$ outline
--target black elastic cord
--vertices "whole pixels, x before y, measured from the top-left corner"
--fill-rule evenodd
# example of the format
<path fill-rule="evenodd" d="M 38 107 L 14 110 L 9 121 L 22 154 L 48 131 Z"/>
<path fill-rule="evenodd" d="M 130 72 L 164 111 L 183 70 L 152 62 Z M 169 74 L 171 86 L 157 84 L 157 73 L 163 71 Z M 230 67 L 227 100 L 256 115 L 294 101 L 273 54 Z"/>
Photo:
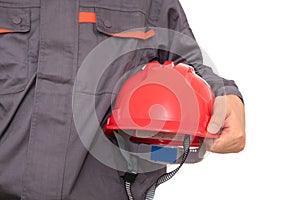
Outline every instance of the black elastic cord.
<path fill-rule="evenodd" d="M 185 136 L 183 144 L 184 152 L 182 156 L 182 159 L 180 164 L 177 168 L 172 171 L 168 173 L 166 173 L 160 176 L 154 184 L 147 190 L 145 200 L 153 200 L 155 193 L 156 188 L 161 184 L 171 179 L 179 170 L 185 162 L 189 153 L 190 149 L 189 150 L 190 144 L 190 137 L 189 135 L 185 135 Z"/>
<path fill-rule="evenodd" d="M 134 173 L 126 172 L 124 176 L 123 177 L 126 191 L 128 199 L 129 200 L 134 200 L 132 192 L 132 185 L 134 182 L 138 174 Z"/>
<path fill-rule="evenodd" d="M 121 154 L 123 157 L 127 162 L 128 172 L 126 172 L 124 176 L 123 176 L 125 188 L 128 199 L 129 200 L 134 200 L 132 192 L 132 185 L 134 182 L 138 174 L 137 171 L 137 161 L 135 157 L 133 156 L 128 152 L 126 151 L 129 149 L 127 144 L 123 137 L 117 132 L 119 131 L 114 131 L 114 134 L 117 141 Z"/>

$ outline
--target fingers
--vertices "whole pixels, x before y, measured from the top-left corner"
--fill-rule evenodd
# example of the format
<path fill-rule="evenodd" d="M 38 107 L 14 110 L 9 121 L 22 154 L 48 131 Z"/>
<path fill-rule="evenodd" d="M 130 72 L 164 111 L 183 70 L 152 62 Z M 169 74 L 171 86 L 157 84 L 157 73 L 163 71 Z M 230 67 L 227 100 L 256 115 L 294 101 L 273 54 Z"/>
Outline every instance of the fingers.
<path fill-rule="evenodd" d="M 221 128 L 223 127 L 226 116 L 226 100 L 224 96 L 220 96 L 215 99 L 213 110 L 213 114 L 208 125 L 207 130 L 208 132 L 212 134 L 216 134 L 220 132 Z"/>
<path fill-rule="evenodd" d="M 213 152 L 212 149 L 215 143 L 215 139 L 211 138 L 205 138 L 204 141 L 205 148 L 208 152 L 209 151 Z"/>
<path fill-rule="evenodd" d="M 209 133 L 215 134 L 216 131 L 221 132 L 219 138 L 215 139 L 205 139 L 204 141 L 206 149 L 212 152 L 217 153 L 236 153 L 241 151 L 244 149 L 246 141 L 245 124 L 245 116 L 243 103 L 241 101 L 237 96 L 226 95 L 226 102 L 224 98 L 216 98 L 216 102 L 215 100 L 213 115 L 210 121 L 209 125 L 207 129 Z"/>
<path fill-rule="evenodd" d="M 225 129 L 222 133 L 221 137 L 212 142 L 211 144 L 210 140 L 206 146 L 207 147 L 209 148 L 209 151 L 216 153 L 237 153 L 243 150 L 245 146 L 245 134 L 236 130 Z"/>

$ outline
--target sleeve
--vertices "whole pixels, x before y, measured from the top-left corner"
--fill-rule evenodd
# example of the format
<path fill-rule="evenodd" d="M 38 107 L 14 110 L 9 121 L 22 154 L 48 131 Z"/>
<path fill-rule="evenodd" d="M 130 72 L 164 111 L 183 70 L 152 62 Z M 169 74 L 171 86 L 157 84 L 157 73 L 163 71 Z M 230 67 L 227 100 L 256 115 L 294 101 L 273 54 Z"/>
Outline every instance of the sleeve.
<path fill-rule="evenodd" d="M 233 94 L 239 96 L 243 102 L 242 95 L 234 81 L 225 79 L 219 76 L 213 72 L 212 68 L 203 64 L 203 59 L 202 55 L 201 50 L 196 41 L 192 31 L 189 25 L 184 11 L 180 4 L 179 0 L 152 0 L 149 11 L 149 20 L 150 26 L 158 27 L 163 28 L 170 31 L 169 38 L 169 45 L 168 49 L 172 49 L 173 51 L 158 50 L 157 54 L 158 60 L 162 63 L 166 60 L 171 60 L 175 62 L 175 63 L 184 62 L 194 67 L 197 74 L 203 78 L 210 85 L 216 96 L 220 96 L 229 94 Z M 174 37 L 174 32 L 180 33 L 190 38 L 195 42 L 191 43 L 189 42 L 183 37 Z M 181 52 L 180 55 L 173 53 L 177 49 L 180 48 L 180 50 L 175 52 Z"/>

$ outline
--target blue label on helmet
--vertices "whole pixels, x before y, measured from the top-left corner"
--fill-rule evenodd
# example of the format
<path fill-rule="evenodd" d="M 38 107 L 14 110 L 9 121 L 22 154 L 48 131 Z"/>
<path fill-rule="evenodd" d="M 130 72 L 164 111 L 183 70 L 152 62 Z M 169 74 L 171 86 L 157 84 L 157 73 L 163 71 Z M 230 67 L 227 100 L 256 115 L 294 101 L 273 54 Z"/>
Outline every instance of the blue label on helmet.
<path fill-rule="evenodd" d="M 172 148 L 157 146 L 152 146 L 150 159 L 153 161 L 156 161 L 170 163 L 176 163 L 177 155 L 177 150 L 176 148 Z"/>

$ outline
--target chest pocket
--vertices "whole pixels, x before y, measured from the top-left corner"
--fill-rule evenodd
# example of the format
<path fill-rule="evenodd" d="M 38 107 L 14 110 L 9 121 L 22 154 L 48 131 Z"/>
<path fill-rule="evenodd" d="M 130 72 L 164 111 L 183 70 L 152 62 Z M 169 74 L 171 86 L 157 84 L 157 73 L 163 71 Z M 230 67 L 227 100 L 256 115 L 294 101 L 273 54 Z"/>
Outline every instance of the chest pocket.
<path fill-rule="evenodd" d="M 30 30 L 30 10 L 27 8 L 14 8 L 0 7 L 0 95 L 16 93 L 22 91 L 25 87 L 28 81 L 28 34 L 27 34 Z"/>
<path fill-rule="evenodd" d="M 155 34 L 153 30 L 147 28 L 146 19 L 145 14 L 140 11 L 133 11 L 129 12 L 121 11 L 113 11 L 105 9 L 96 8 L 96 26 L 99 33 L 105 34 L 109 36 L 124 38 L 132 38 L 144 40 L 151 38 Z"/>
<path fill-rule="evenodd" d="M 132 44 L 137 45 L 144 42 L 150 42 L 155 33 L 149 26 L 148 24 L 146 12 L 141 9 L 135 8 L 131 9 L 127 8 L 105 7 L 96 7 L 98 6 L 87 7 L 86 5 L 81 7 L 78 17 L 79 27 L 79 68 L 84 66 L 80 66 L 90 53 L 95 53 L 99 54 L 95 63 L 101 63 L 104 59 L 108 59 L 107 57 L 103 57 L 100 50 L 105 50 L 110 52 L 110 56 L 115 58 L 114 62 L 105 69 L 98 69 L 104 72 L 98 82 L 97 93 L 108 92 L 112 91 L 117 81 L 119 81 L 122 76 L 130 70 L 138 66 L 143 65 L 151 60 L 155 57 L 155 50 L 145 49 L 140 49 L 132 51 L 124 55 L 120 53 L 128 46 Z M 96 46 L 101 48 L 97 48 L 97 52 L 93 51 Z M 88 91 L 83 91 L 88 93 Z"/>

